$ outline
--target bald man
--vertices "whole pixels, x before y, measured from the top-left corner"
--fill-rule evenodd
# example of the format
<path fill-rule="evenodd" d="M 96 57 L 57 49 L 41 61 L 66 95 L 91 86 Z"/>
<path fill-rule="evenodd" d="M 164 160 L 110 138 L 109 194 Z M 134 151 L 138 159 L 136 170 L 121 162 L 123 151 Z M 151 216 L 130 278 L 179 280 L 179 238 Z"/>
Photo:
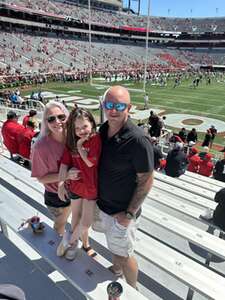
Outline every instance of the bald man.
<path fill-rule="evenodd" d="M 138 265 L 133 254 L 134 250 L 135 235 L 138 225 L 141 212 L 141 206 L 146 196 L 152 187 L 154 162 L 153 161 L 153 150 L 149 139 L 145 134 L 142 129 L 133 124 L 129 117 L 129 111 L 131 107 L 129 91 L 121 86 L 114 86 L 106 91 L 103 101 L 103 106 L 107 120 L 100 128 L 100 133 L 102 140 L 102 151 L 99 168 L 99 200 L 97 201 L 96 216 L 95 222 L 93 226 L 94 229 L 105 233 L 109 250 L 113 253 L 113 265 L 110 270 L 117 275 L 124 275 L 128 283 L 135 288 L 137 288 Z"/>

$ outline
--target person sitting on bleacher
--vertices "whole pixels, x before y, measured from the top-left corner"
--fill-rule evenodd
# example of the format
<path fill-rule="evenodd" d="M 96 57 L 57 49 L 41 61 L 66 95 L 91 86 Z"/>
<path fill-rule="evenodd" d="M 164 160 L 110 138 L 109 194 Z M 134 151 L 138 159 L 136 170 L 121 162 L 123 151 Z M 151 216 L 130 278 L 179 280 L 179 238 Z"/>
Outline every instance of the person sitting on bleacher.
<path fill-rule="evenodd" d="M 7 114 L 7 119 L 3 124 L 2 130 L 3 142 L 6 147 L 10 153 L 11 157 L 12 160 L 13 158 L 13 154 L 15 154 L 19 153 L 19 142 L 18 140 L 19 134 L 25 130 L 24 126 L 18 123 L 18 120 L 19 116 L 13 111 L 9 111 Z"/>
<path fill-rule="evenodd" d="M 29 114 L 24 116 L 23 121 L 23 126 L 26 127 L 27 127 L 28 120 L 29 121 L 30 121 L 34 123 L 35 128 L 39 127 L 38 126 L 38 123 L 36 118 L 34 117 L 37 115 L 37 111 L 32 109 L 29 112 Z"/>
<path fill-rule="evenodd" d="M 165 169 L 166 175 L 173 177 L 178 177 L 185 173 L 186 166 L 188 162 L 186 156 L 186 155 L 183 150 L 183 144 L 178 142 L 176 142 L 173 149 L 169 151 L 166 160 L 166 164 Z"/>
<path fill-rule="evenodd" d="M 204 176 L 209 177 L 212 175 L 213 168 L 213 164 L 211 160 L 212 159 L 212 155 L 208 153 L 206 154 L 205 154 L 204 158 L 200 160 L 199 166 L 199 170 L 198 172 L 199 174 Z"/>
<path fill-rule="evenodd" d="M 26 127 L 24 131 L 20 133 L 18 137 L 19 143 L 19 155 L 20 155 L 24 158 L 29 160 L 30 158 L 31 142 L 36 133 L 34 130 L 35 129 L 35 125 L 32 121 L 28 121 L 26 125 Z"/>
<path fill-rule="evenodd" d="M 154 169 L 157 170 L 161 168 L 161 162 L 163 159 L 163 155 L 161 150 L 158 144 L 157 143 L 157 138 L 155 137 L 150 137 L 150 141 L 151 141 L 153 147 L 154 157 Z"/>
<path fill-rule="evenodd" d="M 198 150 L 196 148 L 192 147 L 189 151 L 189 155 L 187 157 L 189 163 L 187 169 L 187 170 L 191 172 L 198 173 L 200 161 L 201 160 L 199 156 L 198 155 Z"/>
<path fill-rule="evenodd" d="M 217 161 L 214 168 L 213 173 L 213 177 L 217 180 L 224 182 L 225 182 L 225 152 L 222 154 L 224 154 L 224 158 L 220 160 Z"/>

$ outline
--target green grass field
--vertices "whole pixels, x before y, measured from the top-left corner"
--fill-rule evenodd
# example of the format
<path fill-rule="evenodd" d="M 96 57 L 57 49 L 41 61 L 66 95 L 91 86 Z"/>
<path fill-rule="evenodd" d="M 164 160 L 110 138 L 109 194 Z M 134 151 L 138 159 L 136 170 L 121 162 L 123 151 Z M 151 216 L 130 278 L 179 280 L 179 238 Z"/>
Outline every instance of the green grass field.
<path fill-rule="evenodd" d="M 146 91 L 149 95 L 150 101 L 150 107 L 165 110 L 165 113 L 189 113 L 198 116 L 204 116 L 225 121 L 225 82 L 221 83 L 214 81 L 212 81 L 211 85 L 206 85 L 204 81 L 199 87 L 195 89 L 190 87 L 192 80 L 187 80 L 182 82 L 180 86 L 174 89 L 173 86 L 174 81 L 169 81 L 167 87 L 151 86 L 148 82 L 146 86 Z M 28 95 L 32 91 L 39 91 L 40 89 L 44 91 L 50 91 L 56 93 L 68 94 L 69 97 L 73 95 L 67 91 L 76 90 L 80 90 L 81 92 L 76 94 L 77 96 L 81 96 L 89 98 L 97 98 L 104 93 L 107 86 L 117 84 L 114 82 L 110 83 L 97 80 L 93 81 L 94 85 L 90 85 L 89 83 L 64 83 L 54 82 L 36 87 L 33 86 L 23 91 L 22 95 Z M 143 108 L 144 102 L 144 95 L 143 91 L 134 91 L 131 89 L 142 89 L 144 83 L 133 83 L 126 81 L 121 81 L 117 83 L 123 85 L 132 90 L 130 90 L 132 102 L 134 104 L 139 108 Z M 218 136 L 215 141 L 217 143 L 224 144 L 224 137 Z M 105 86 L 105 89 L 96 89 L 95 84 Z M 201 138 L 204 135 L 200 135 Z"/>

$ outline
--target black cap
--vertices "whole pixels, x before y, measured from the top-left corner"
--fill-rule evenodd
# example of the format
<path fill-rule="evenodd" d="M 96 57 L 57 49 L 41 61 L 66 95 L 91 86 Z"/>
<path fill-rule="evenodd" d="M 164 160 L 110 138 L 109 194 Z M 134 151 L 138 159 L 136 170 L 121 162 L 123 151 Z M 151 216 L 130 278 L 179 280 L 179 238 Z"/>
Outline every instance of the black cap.
<path fill-rule="evenodd" d="M 10 119 L 19 118 L 19 114 L 18 116 L 15 111 L 9 110 L 11 111 L 8 111 L 7 115 L 7 119 Z"/>

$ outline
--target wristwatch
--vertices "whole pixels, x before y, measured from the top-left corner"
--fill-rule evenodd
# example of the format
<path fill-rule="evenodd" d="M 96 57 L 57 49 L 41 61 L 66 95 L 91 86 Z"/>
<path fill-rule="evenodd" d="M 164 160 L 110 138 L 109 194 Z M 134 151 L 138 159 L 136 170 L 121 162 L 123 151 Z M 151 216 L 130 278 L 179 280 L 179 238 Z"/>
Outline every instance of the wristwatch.
<path fill-rule="evenodd" d="M 125 211 L 126 218 L 130 220 L 135 220 L 136 218 L 135 214 L 133 214 L 133 213 L 129 211 Z"/>

